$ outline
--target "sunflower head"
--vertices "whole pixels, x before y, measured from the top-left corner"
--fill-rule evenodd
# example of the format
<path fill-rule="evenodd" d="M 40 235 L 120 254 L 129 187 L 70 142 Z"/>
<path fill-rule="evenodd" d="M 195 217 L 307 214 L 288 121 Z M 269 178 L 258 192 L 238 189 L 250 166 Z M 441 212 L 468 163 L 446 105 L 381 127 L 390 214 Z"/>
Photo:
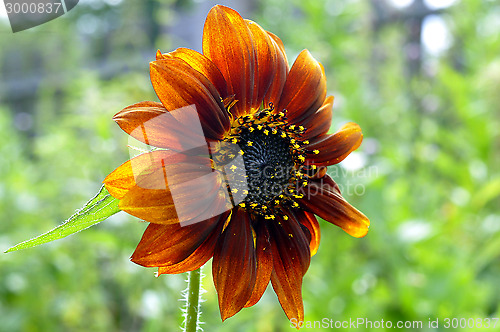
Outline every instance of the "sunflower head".
<path fill-rule="evenodd" d="M 236 11 L 224 6 L 215 6 L 208 13 L 203 32 L 203 54 L 183 48 L 164 54 L 159 52 L 150 67 L 151 81 L 160 102 L 141 102 L 127 107 L 113 117 L 119 126 L 133 137 L 152 147 L 151 151 L 133 158 L 116 169 L 104 181 L 109 192 L 119 200 L 121 209 L 150 223 L 132 257 L 132 261 L 143 266 L 159 268 L 159 274 L 184 272 L 196 269 L 213 257 L 213 275 L 223 321 L 243 308 L 257 303 L 270 281 L 288 318 L 304 320 L 301 290 L 302 278 L 319 246 L 320 230 L 316 215 L 340 227 L 352 236 L 359 237 L 367 235 L 369 220 L 342 197 L 339 188 L 327 172 L 326 168 L 341 161 L 361 144 L 362 134 L 358 124 L 348 123 L 332 134 L 328 133 L 332 118 L 333 97 L 326 97 L 326 79 L 323 67 L 307 50 L 302 51 L 290 69 L 281 39 L 253 22 L 242 18 Z"/>

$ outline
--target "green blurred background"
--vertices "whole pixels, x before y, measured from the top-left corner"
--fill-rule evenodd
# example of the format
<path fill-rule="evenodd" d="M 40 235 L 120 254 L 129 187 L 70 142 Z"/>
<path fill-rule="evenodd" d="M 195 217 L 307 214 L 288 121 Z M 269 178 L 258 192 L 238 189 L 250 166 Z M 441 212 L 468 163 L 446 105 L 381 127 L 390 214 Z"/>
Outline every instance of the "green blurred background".
<path fill-rule="evenodd" d="M 461 0 L 364 0 L 295 0 L 223 1 L 283 39 L 290 63 L 304 47 L 323 63 L 327 72 L 329 93 L 335 95 L 333 131 L 348 120 L 361 124 L 365 139 L 360 149 L 330 171 L 341 185 L 346 198 L 371 219 L 370 233 L 363 239 L 356 239 L 322 220 L 322 243 L 304 279 L 303 296 L 307 320 L 365 318 L 372 321 L 423 321 L 426 328 L 429 319 L 500 317 L 500 75 L 500 3 L 496 1 Z M 4 11 L 0 19 L 0 251 L 46 231 L 62 222 L 99 190 L 101 179 L 128 158 L 127 137 L 110 118 L 117 112 L 138 100 L 157 100 L 149 80 L 148 64 L 159 47 L 164 52 L 183 46 L 200 50 L 202 25 L 209 8 L 216 2 L 200 0 L 188 1 L 82 0 L 70 13 L 36 28 L 12 34 Z M 0 254 L 0 331 L 178 331 L 182 321 L 179 298 L 186 285 L 184 275 L 154 277 L 154 270 L 139 267 L 128 260 L 147 225 L 122 213 L 95 227 L 54 243 L 15 253 Z M 205 269 L 202 320 L 206 331 L 293 331 L 270 286 L 258 304 L 221 323 L 209 262 Z"/>

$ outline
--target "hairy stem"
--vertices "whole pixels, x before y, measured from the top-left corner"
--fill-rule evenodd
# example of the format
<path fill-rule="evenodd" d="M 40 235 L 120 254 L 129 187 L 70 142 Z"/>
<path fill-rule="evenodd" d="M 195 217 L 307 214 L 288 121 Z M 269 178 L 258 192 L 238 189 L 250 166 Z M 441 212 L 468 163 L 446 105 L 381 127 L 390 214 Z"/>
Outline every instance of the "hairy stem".
<path fill-rule="evenodd" d="M 185 332 L 197 332 L 198 328 L 199 311 L 200 301 L 200 290 L 201 268 L 189 272 L 188 283 L 188 290 L 186 308 Z"/>

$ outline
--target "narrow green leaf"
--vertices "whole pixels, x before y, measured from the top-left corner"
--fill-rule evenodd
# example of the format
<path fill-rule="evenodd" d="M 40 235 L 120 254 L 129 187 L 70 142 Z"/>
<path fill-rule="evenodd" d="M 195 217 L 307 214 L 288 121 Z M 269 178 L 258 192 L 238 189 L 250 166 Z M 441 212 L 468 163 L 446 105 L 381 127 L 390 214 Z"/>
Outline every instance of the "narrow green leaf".
<path fill-rule="evenodd" d="M 111 196 L 103 185 L 98 193 L 98 194 L 85 204 L 83 208 L 79 210 L 66 221 L 52 230 L 37 237 L 20 243 L 8 249 L 5 253 L 33 247 L 59 239 L 80 231 L 96 224 L 106 219 L 112 215 L 120 211 L 118 204 L 119 200 Z"/>

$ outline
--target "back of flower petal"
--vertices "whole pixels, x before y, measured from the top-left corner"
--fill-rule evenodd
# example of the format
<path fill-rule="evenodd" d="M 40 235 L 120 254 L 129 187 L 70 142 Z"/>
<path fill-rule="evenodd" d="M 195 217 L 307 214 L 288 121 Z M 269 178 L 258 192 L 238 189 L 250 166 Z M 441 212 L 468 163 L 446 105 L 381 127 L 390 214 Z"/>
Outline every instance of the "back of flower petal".
<path fill-rule="evenodd" d="M 251 33 L 242 17 L 237 12 L 230 8 L 216 4 L 208 13 L 203 32 L 203 54 L 216 64 L 222 73 L 227 83 L 228 95 L 235 95 L 238 101 L 231 111 L 236 116 L 249 112 L 251 108 L 255 103 L 253 94 L 254 88 L 254 75 L 256 67 L 256 58 L 254 46 Z"/>

